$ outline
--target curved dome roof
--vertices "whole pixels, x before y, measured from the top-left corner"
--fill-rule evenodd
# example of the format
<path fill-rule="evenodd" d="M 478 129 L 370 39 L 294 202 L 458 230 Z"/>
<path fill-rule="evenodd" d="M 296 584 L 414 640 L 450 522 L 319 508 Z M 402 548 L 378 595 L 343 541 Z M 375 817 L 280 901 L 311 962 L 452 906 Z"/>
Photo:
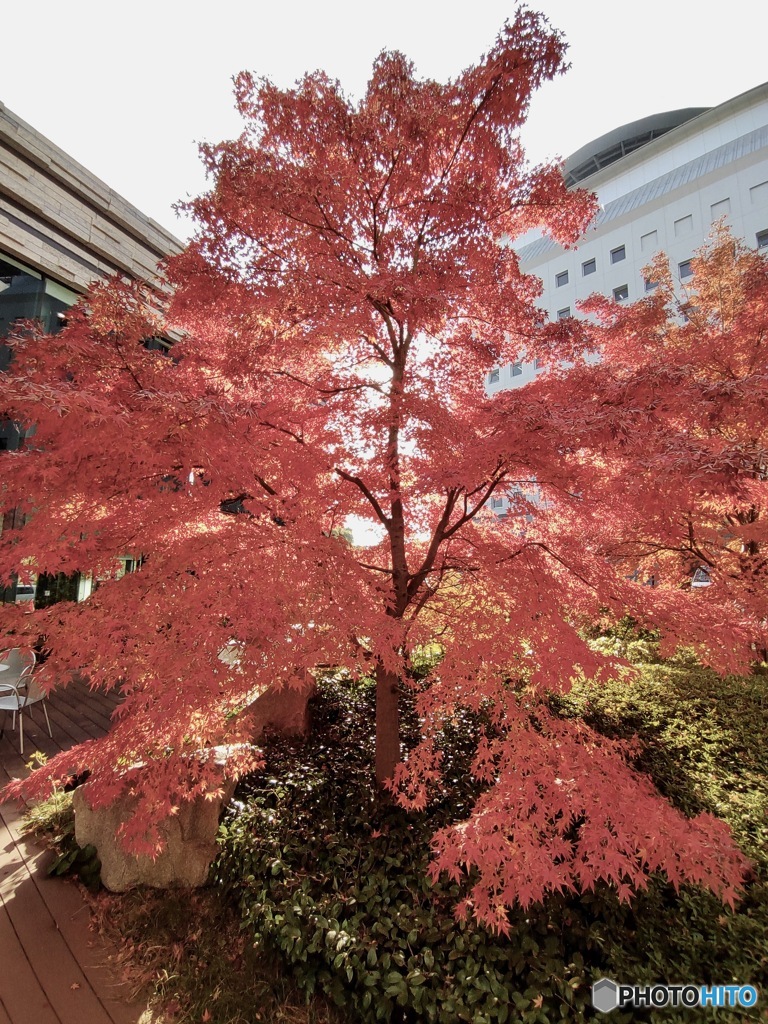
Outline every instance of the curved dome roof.
<path fill-rule="evenodd" d="M 567 185 L 571 187 L 602 168 L 618 160 L 656 138 L 681 125 L 712 108 L 687 108 L 655 114 L 632 122 L 615 129 L 605 134 L 582 147 L 566 159 L 563 171 Z"/>

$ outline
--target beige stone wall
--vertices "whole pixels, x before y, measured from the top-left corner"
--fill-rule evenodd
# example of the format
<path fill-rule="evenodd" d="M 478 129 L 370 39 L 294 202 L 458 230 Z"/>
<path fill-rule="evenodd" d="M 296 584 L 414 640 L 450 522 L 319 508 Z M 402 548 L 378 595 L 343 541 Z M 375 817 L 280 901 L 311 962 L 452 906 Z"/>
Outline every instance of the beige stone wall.
<path fill-rule="evenodd" d="M 168 254 L 178 252 L 183 244 L 153 220 L 144 215 L 101 181 L 0 103 L 0 249 L 76 291 L 82 291 L 96 278 L 117 272 L 158 285 L 157 262 Z"/>

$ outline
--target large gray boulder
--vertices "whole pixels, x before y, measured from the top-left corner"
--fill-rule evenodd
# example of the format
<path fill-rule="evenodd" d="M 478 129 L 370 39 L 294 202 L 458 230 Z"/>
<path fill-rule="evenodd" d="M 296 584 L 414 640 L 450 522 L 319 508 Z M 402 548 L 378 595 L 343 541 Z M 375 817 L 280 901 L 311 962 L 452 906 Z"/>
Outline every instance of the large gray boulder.
<path fill-rule="evenodd" d="M 126 853 L 118 838 L 119 827 L 133 816 L 135 800 L 132 796 L 123 796 L 107 807 L 92 810 L 87 801 L 87 784 L 75 790 L 73 797 L 75 817 L 75 837 L 79 846 L 94 845 L 101 861 L 101 880 L 106 888 L 115 892 L 123 892 L 140 885 L 158 888 L 182 887 L 193 888 L 203 886 L 207 881 L 210 865 L 217 852 L 216 837 L 222 805 L 231 799 L 235 784 L 228 781 L 220 798 L 212 800 L 201 798 L 182 804 L 177 813 L 167 818 L 157 826 L 165 848 L 155 859 Z"/>

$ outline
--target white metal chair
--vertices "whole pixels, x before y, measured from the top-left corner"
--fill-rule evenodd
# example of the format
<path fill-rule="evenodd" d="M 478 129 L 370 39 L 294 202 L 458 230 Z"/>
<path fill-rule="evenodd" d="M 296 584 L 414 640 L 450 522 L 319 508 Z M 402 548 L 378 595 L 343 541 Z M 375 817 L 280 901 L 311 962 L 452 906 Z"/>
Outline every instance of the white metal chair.
<path fill-rule="evenodd" d="M 42 701 L 47 727 L 51 738 L 52 733 L 45 702 L 46 696 L 33 678 L 33 672 L 36 662 L 36 655 L 32 650 L 16 648 L 0 655 L 0 664 L 9 666 L 0 676 L 0 711 L 12 711 L 14 728 L 17 713 L 19 720 L 20 755 L 23 755 L 23 712 L 35 703 Z"/>

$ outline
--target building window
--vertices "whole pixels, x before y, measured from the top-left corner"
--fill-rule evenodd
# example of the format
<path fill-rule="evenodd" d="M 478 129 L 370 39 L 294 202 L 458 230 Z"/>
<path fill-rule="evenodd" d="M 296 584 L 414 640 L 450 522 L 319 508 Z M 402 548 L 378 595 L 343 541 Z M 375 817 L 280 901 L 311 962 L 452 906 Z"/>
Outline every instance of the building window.
<path fill-rule="evenodd" d="M 610 251 L 610 262 L 613 264 L 623 261 L 626 257 L 626 250 L 624 244 Z"/>
<path fill-rule="evenodd" d="M 39 321 L 45 331 L 50 334 L 57 333 L 64 325 L 63 313 L 78 299 L 76 293 L 17 261 L 13 257 L 0 253 L 0 339 L 5 338 L 11 331 L 15 322 L 26 319 Z M 0 370 L 7 368 L 9 353 L 7 348 L 0 355 Z"/>
<path fill-rule="evenodd" d="M 716 203 L 710 205 L 711 221 L 714 222 L 725 216 L 729 215 L 731 211 L 731 207 L 730 198 L 726 198 Z"/>
<path fill-rule="evenodd" d="M 676 237 L 681 237 L 690 234 L 693 230 L 693 218 L 691 214 L 687 216 L 679 219 L 674 222 L 674 233 Z"/>
<path fill-rule="evenodd" d="M 690 259 L 680 262 L 678 265 L 678 272 L 681 280 L 692 276 L 693 272 Z"/>
<path fill-rule="evenodd" d="M 514 377 L 522 374 L 523 371 L 522 362 L 518 361 L 511 364 L 510 371 L 510 376 Z"/>
<path fill-rule="evenodd" d="M 562 320 L 571 317 L 571 310 L 569 305 L 557 311 L 557 319 Z"/>
<path fill-rule="evenodd" d="M 768 229 L 756 233 L 756 240 L 757 248 L 760 249 L 768 247 Z"/>
<path fill-rule="evenodd" d="M 142 342 L 143 347 L 150 351 L 158 351 L 166 355 L 169 353 L 171 346 L 170 342 L 160 337 L 154 336 L 145 338 Z"/>
<path fill-rule="evenodd" d="M 491 500 L 491 506 L 495 509 L 503 507 L 504 502 L 503 497 L 493 496 Z"/>
<path fill-rule="evenodd" d="M 544 368 L 544 364 L 542 360 L 537 356 L 534 360 L 534 371 L 539 371 Z"/>
<path fill-rule="evenodd" d="M 569 280 L 569 274 L 567 270 L 561 272 L 556 275 L 555 279 L 556 283 L 556 287 L 560 287 L 568 284 Z"/>
<path fill-rule="evenodd" d="M 653 292 L 656 288 L 659 283 L 649 278 L 644 278 L 644 289 L 646 293 Z"/>
<path fill-rule="evenodd" d="M 641 241 L 641 252 L 648 252 L 655 251 L 658 247 L 658 234 L 656 230 L 653 230 L 641 236 L 640 243 Z"/>
<path fill-rule="evenodd" d="M 582 263 L 582 275 L 587 276 L 596 272 L 596 260 L 593 258 Z"/>
<path fill-rule="evenodd" d="M 750 201 L 752 205 L 761 205 L 764 203 L 768 202 L 768 181 L 766 181 L 750 188 Z"/>
<path fill-rule="evenodd" d="M 619 302 L 626 300 L 628 297 L 628 284 L 623 284 L 613 289 L 613 297 L 614 301 Z"/>
<path fill-rule="evenodd" d="M 488 383 L 493 384 L 498 382 L 500 378 L 500 372 L 498 368 L 490 371 L 488 378 Z"/>

